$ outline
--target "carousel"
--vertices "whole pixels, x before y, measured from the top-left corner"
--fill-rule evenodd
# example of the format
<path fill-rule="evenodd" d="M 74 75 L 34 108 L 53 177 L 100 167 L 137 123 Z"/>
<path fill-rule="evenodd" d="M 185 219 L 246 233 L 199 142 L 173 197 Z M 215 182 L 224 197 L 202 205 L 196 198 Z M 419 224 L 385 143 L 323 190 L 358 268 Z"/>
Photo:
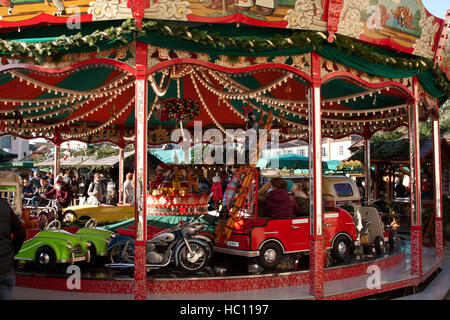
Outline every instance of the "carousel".
<path fill-rule="evenodd" d="M 133 143 L 135 151 L 134 219 L 109 229 L 119 234 L 110 243 L 124 237 L 133 248 L 132 261 L 108 261 L 109 269 L 101 265 L 91 269 L 77 292 L 123 294 L 136 299 L 352 299 L 408 287 L 417 287 L 441 269 L 443 251 L 443 218 L 441 184 L 439 109 L 449 95 L 449 11 L 445 21 L 430 14 L 419 0 L 392 2 L 359 0 L 281 1 L 263 5 L 242 1 L 141 1 L 77 0 L 65 9 L 24 3 L 0 8 L 1 54 L 0 79 L 0 134 L 30 139 L 45 138 L 55 145 L 54 175 L 59 172 L 61 142 L 72 140 L 94 143 L 107 141 L 116 144 L 120 149 L 119 178 L 123 182 L 124 147 Z M 327 198 L 322 189 L 322 138 L 340 138 L 355 134 L 365 138 L 364 166 L 365 186 L 372 186 L 370 140 L 377 131 L 391 131 L 401 126 L 409 128 L 411 241 L 394 239 L 395 243 L 367 259 L 362 255 L 329 264 L 330 251 L 335 251 L 338 259 L 341 248 L 360 246 L 364 238 L 358 235 L 354 216 Z M 249 121 L 257 122 L 260 133 L 256 152 L 249 163 L 240 165 L 234 177 L 241 186 L 232 205 L 226 205 L 226 214 L 219 214 L 208 236 L 198 232 L 206 223 L 192 224 L 190 217 L 208 215 L 209 196 L 193 192 L 191 183 L 172 170 L 169 181 L 162 179 L 156 188 L 148 188 L 151 177 L 147 163 L 147 147 L 173 143 L 188 148 L 206 144 L 213 145 L 210 155 L 220 167 L 230 158 L 218 157 L 219 149 L 236 142 L 236 130 L 248 128 Z M 255 166 L 265 142 L 276 143 L 295 139 L 308 142 L 310 208 L 308 216 L 295 218 L 284 234 L 275 223 L 262 244 L 255 247 L 256 239 L 237 240 L 237 225 L 245 229 L 246 220 L 261 220 L 257 213 L 258 171 Z M 221 254 L 243 264 L 251 257 L 299 254 L 292 267 L 285 269 L 275 267 L 251 274 L 239 271 L 229 274 L 218 264 L 204 272 L 188 272 L 178 279 L 152 272 L 158 262 L 148 262 L 152 239 L 160 235 L 161 228 L 152 225 L 152 216 L 189 221 L 193 236 L 174 250 L 175 262 L 183 265 L 183 254 L 196 248 L 205 256 L 203 268 Z M 435 244 L 432 248 L 422 246 L 422 220 L 419 121 L 431 121 L 433 125 L 433 160 Z M 66 285 L 66 276 L 18 269 L 16 287 L 69 291 Z M 294 241 L 293 229 L 302 229 L 302 246 L 290 248 L 284 241 Z M 374 200 L 370 188 L 365 188 L 363 208 L 371 207 Z M 108 271 L 113 267 L 132 267 L 128 277 Z M 374 286 L 368 280 L 375 265 L 382 279 Z M 381 247 L 388 236 L 384 227 L 380 232 Z M 299 271 L 298 264 L 306 257 L 306 266 Z M 249 240 L 246 249 L 240 245 Z"/>

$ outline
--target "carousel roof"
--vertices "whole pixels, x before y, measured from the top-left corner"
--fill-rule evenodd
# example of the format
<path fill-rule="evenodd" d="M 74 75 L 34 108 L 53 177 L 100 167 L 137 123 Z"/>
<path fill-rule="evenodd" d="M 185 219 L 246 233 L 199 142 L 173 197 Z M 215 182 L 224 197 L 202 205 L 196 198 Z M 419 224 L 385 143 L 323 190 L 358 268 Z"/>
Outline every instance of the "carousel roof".
<path fill-rule="evenodd" d="M 433 108 L 437 110 L 450 93 L 449 82 L 440 64 L 435 64 L 441 35 L 446 35 L 447 23 L 427 13 L 420 1 L 405 0 L 423 22 L 421 26 L 422 35 L 410 34 L 419 45 L 428 31 L 434 45 L 430 52 L 408 49 L 409 44 L 398 45 L 400 34 L 383 40 L 367 38 L 368 30 L 357 37 L 345 33 L 340 20 L 335 33 L 326 28 L 302 28 L 293 26 L 293 12 L 288 24 L 270 20 L 262 24 L 238 12 L 228 20 L 212 18 L 207 20 L 189 14 L 187 22 L 144 20 L 142 28 L 136 28 L 131 20 L 123 21 L 117 20 L 94 22 L 84 20 L 82 29 L 68 29 L 64 25 L 36 26 L 22 22 L 16 24 L 32 26 L 17 32 L 1 32 L 0 49 L 3 54 L 0 69 L 0 134 L 14 134 L 25 138 L 44 137 L 50 140 L 80 140 L 89 142 L 108 141 L 127 144 L 133 141 L 135 114 L 134 116 L 136 40 L 148 46 L 148 77 L 149 143 L 159 144 L 171 141 L 169 129 L 179 125 L 175 119 L 162 116 L 163 110 L 174 98 L 181 98 L 178 108 L 185 108 L 188 120 L 183 124 L 191 130 L 194 124 L 191 118 L 202 122 L 203 128 L 217 127 L 223 131 L 232 128 L 242 128 L 250 111 L 264 118 L 271 111 L 275 120 L 275 127 L 282 129 L 286 139 L 297 138 L 308 140 L 308 90 L 312 73 L 311 51 L 322 56 L 322 127 L 324 136 L 337 138 L 353 134 L 373 133 L 378 130 L 389 130 L 407 124 L 407 108 L 413 92 L 413 78 L 417 78 L 421 90 L 422 116 L 426 116 Z M 199 114 L 191 114 L 190 101 L 199 102 Z M 3 21 L 3 28 L 13 26 L 13 22 Z M 345 13 L 345 8 L 335 8 L 336 12 Z M 64 28 L 65 37 L 59 36 Z M 366 17 L 366 29 L 370 19 Z M 55 24 L 63 21 L 55 18 Z"/>

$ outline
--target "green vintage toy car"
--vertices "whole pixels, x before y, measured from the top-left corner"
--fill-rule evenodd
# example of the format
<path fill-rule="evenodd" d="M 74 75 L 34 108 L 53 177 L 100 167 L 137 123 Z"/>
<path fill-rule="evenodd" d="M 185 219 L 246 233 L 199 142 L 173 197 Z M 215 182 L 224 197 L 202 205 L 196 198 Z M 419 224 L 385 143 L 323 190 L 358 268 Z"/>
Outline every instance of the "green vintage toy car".
<path fill-rule="evenodd" d="M 91 254 L 91 261 L 94 262 L 96 257 L 102 257 L 107 256 L 107 251 L 106 249 L 107 245 L 116 234 L 114 232 L 106 230 L 101 228 L 97 228 L 97 224 L 95 219 L 90 219 L 85 225 L 85 226 L 77 231 L 75 235 L 80 238 L 92 243 L 90 248 Z"/>
<path fill-rule="evenodd" d="M 45 271 L 50 271 L 55 269 L 58 264 L 72 264 L 78 262 L 89 262 L 91 258 L 91 253 L 89 249 L 92 245 L 92 243 L 64 230 L 60 230 L 60 223 L 57 219 L 47 225 L 46 230 L 40 232 L 35 236 L 29 240 L 25 241 L 20 251 L 14 258 L 19 261 L 34 261 L 39 269 Z"/>

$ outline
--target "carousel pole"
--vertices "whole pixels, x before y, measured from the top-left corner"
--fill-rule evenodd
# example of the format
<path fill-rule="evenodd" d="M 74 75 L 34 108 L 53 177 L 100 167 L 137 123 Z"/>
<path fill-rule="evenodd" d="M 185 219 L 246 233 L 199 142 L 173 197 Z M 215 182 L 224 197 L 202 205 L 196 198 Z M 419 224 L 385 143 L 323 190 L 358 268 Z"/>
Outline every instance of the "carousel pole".
<path fill-rule="evenodd" d="M 421 175 L 420 152 L 419 121 L 419 105 L 418 82 L 416 75 L 413 79 L 414 89 L 414 99 L 409 102 L 409 133 L 410 173 L 410 177 L 411 195 L 410 199 L 411 215 L 411 274 L 422 277 L 422 236 L 421 207 Z"/>
<path fill-rule="evenodd" d="M 135 101 L 135 222 L 136 226 L 135 243 L 135 300 L 143 300 L 147 298 L 146 274 L 146 245 L 147 235 L 146 214 L 147 208 L 146 204 L 147 184 L 147 116 L 148 112 L 147 107 L 148 84 L 146 75 L 148 46 L 144 43 L 136 41 L 136 48 Z"/>
<path fill-rule="evenodd" d="M 364 129 L 364 160 L 365 186 L 365 198 L 367 206 L 372 204 L 371 193 L 372 184 L 371 173 L 371 164 L 370 143 L 370 130 L 368 125 L 366 125 Z"/>
<path fill-rule="evenodd" d="M 56 179 L 58 176 L 60 168 L 60 155 L 61 137 L 59 130 L 56 127 L 55 137 L 54 141 L 53 141 L 55 149 L 54 150 L 54 156 L 53 175 L 53 184 L 55 184 L 56 180 Z"/>
<path fill-rule="evenodd" d="M 53 175 L 53 183 L 55 183 L 60 169 L 60 143 L 55 143 L 54 146 L 55 147 L 54 152 L 54 158 Z"/>
<path fill-rule="evenodd" d="M 441 149 L 440 151 L 441 144 L 440 133 L 439 118 L 439 114 L 433 117 L 432 123 L 433 153 L 433 159 L 435 199 L 435 230 L 436 252 L 436 257 L 441 258 L 443 257 L 443 231 L 442 208 L 442 199 L 441 176 L 442 178 L 441 169 Z"/>
<path fill-rule="evenodd" d="M 124 145 L 122 141 L 119 145 L 119 184 L 118 197 L 119 201 L 117 202 L 124 202 L 123 195 L 124 172 Z"/>
<path fill-rule="evenodd" d="M 323 295 L 324 263 L 324 246 L 322 230 L 322 159 L 321 146 L 322 142 L 321 125 L 321 74 L 320 69 L 321 57 L 313 51 L 312 56 L 312 83 L 309 88 L 308 96 L 309 104 L 309 161 L 310 183 L 310 245 L 310 293 L 317 299 L 322 299 Z"/>

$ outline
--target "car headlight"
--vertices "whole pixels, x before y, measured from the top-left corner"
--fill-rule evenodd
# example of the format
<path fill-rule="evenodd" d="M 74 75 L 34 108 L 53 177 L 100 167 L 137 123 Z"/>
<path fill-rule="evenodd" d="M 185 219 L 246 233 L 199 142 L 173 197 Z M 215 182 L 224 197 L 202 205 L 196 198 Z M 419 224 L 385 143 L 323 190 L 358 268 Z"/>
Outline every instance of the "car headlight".
<path fill-rule="evenodd" d="M 72 244 L 71 243 L 67 243 L 66 247 L 67 247 L 68 250 L 71 250 L 72 248 Z"/>
<path fill-rule="evenodd" d="M 92 244 L 89 240 L 88 242 L 87 240 L 86 245 L 88 248 L 92 246 Z"/>

